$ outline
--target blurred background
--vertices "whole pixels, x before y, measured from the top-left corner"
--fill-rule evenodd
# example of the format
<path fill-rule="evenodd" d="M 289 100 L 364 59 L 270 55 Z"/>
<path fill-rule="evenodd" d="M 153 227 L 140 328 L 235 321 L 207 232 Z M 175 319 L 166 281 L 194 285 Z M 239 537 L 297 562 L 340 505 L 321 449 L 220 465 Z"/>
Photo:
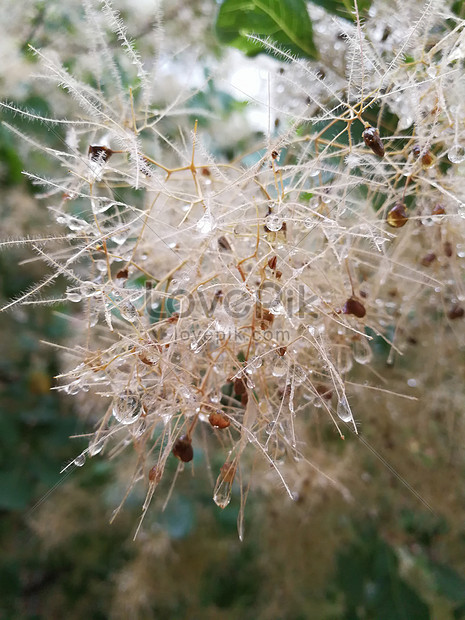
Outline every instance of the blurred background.
<path fill-rule="evenodd" d="M 463 410 L 463 401 L 445 384 L 435 403 L 426 403 L 414 384 L 404 390 L 420 400 L 400 404 L 398 412 L 386 411 L 375 393 L 353 407 L 362 423 L 362 440 L 352 436 L 342 443 L 317 417 L 309 432 L 313 463 L 342 482 L 341 491 L 302 470 L 294 473 L 293 487 L 300 490 L 292 503 L 274 478 L 264 472 L 247 499 L 244 542 L 236 535 L 240 492 L 235 488 L 231 504 L 222 512 L 211 500 L 211 481 L 202 466 L 205 456 L 199 450 L 194 461 L 195 477 L 182 476 L 165 510 L 161 510 L 171 482 L 161 484 L 138 539 L 132 540 L 144 498 L 143 488 L 130 494 L 114 523 L 108 524 L 128 485 L 126 458 L 111 460 L 96 457 L 60 476 L 60 470 L 83 450 L 93 413 L 73 397 L 52 390 L 61 366 L 61 350 L 46 343 L 68 344 L 73 338 L 72 308 L 66 304 L 22 306 L 0 314 L 2 354 L 0 361 L 0 616 L 3 620 L 141 618 L 217 620 L 230 619 L 460 620 L 465 617 L 465 549 L 463 427 L 450 412 Z M 33 77 L 37 64 L 27 44 L 43 49 L 57 49 L 68 70 L 78 65 L 85 25 L 80 1 L 5 1 L 0 8 L 0 98 L 44 116 L 65 117 L 73 112 L 68 99 Z M 215 38 L 213 26 L 218 5 L 212 0 L 174 1 L 164 6 L 166 70 L 160 81 L 160 106 L 185 86 L 185 74 L 190 73 L 193 93 L 212 65 L 225 67 L 239 88 L 254 87 L 248 63 L 237 51 L 227 51 Z M 22 174 L 23 169 L 47 176 L 52 166 L 41 153 L 0 124 L 0 227 L 2 240 L 58 234 L 47 213 L 48 201 L 35 199 L 36 190 Z M 235 95 L 213 79 L 190 99 L 189 105 L 211 112 L 212 151 L 228 160 L 247 150 L 260 135 L 262 119 L 249 113 L 238 90 Z M 10 244 L 0 254 L 0 290 L 2 306 L 50 273 L 25 244 Z M 115 2 L 141 51 L 150 43 L 154 2 Z M 1 119 L 53 147 L 62 137 L 47 124 L 30 123 L 5 111 Z M 419 363 L 415 350 L 406 354 L 401 367 L 391 368 L 393 383 L 414 372 Z M 62 297 L 67 284 L 59 279 L 46 291 L 52 297 Z M 387 350 L 378 342 L 375 365 L 385 369 Z M 187 51 L 177 49 L 180 33 L 191 43 Z M 454 370 L 463 378 L 463 366 Z"/>

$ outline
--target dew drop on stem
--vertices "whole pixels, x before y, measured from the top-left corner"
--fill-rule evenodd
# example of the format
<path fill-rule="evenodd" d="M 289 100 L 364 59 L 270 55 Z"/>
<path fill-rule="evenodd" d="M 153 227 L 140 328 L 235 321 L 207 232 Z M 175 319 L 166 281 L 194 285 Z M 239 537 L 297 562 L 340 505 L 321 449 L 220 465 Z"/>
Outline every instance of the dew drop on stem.
<path fill-rule="evenodd" d="M 78 467 L 82 467 L 85 464 L 86 458 L 85 454 L 82 453 L 74 459 L 73 464 Z"/>
<path fill-rule="evenodd" d="M 349 422 L 353 419 L 351 410 L 346 396 L 344 396 L 338 401 L 337 410 L 337 414 L 340 419 L 345 422 Z"/>
<path fill-rule="evenodd" d="M 113 415 L 117 421 L 124 425 L 132 424 L 138 420 L 142 412 L 139 399 L 136 395 L 129 393 L 122 393 L 115 400 L 112 411 Z"/>
<path fill-rule="evenodd" d="M 450 162 L 457 164 L 462 163 L 465 159 L 465 148 L 461 145 L 456 144 L 449 150 L 447 155 Z"/>

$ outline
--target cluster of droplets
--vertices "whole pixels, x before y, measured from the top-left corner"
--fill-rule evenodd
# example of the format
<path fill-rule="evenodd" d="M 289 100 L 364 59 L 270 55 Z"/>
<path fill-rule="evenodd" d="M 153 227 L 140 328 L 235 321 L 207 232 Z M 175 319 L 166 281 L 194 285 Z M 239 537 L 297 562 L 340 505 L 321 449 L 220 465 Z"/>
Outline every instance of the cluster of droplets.
<path fill-rule="evenodd" d="M 388 41 L 375 23 L 371 36 L 357 38 L 350 29 L 346 38 L 338 36 L 337 28 L 319 8 L 315 20 L 318 34 L 333 33 L 341 52 L 341 70 L 350 35 L 364 46 L 363 60 L 353 57 L 352 66 L 363 72 L 363 80 L 354 77 L 351 93 L 336 63 L 326 71 L 335 80 L 325 80 L 325 71 L 308 71 L 302 63 L 295 63 L 299 81 L 313 95 L 285 106 L 307 122 L 296 132 L 292 125 L 269 137 L 264 156 L 258 148 L 252 168 L 207 157 L 196 125 L 189 148 L 185 137 L 192 129 L 190 115 L 179 116 L 182 138 L 160 163 L 155 148 L 163 123 L 152 133 L 148 125 L 131 135 L 131 127 L 147 116 L 146 109 L 132 115 L 133 100 L 122 102 L 123 122 L 116 112 L 108 132 L 97 141 L 94 130 L 88 132 L 84 156 L 65 185 L 56 221 L 65 228 L 71 248 L 52 257 L 57 271 L 70 281 L 64 298 L 80 306 L 85 333 L 75 354 L 84 360 L 63 376 L 63 391 L 107 403 L 103 421 L 75 463 L 76 467 L 113 444 L 114 453 L 133 445 L 140 456 L 138 476 L 146 476 L 152 489 L 158 484 L 168 458 L 177 459 L 180 470 L 193 460 L 201 442 L 218 438 L 224 460 L 212 492 L 217 505 L 224 508 L 229 502 L 246 445 L 252 444 L 280 476 L 279 464 L 298 459 L 305 448 L 305 428 L 313 409 L 324 410 L 337 433 L 357 430 L 352 409 L 352 394 L 363 389 L 364 368 L 373 363 L 380 338 L 390 347 L 389 361 L 408 344 L 411 324 L 421 320 L 411 298 L 415 295 L 429 309 L 443 304 L 445 318 L 452 326 L 465 315 L 463 291 L 456 289 L 458 233 L 450 222 L 461 208 L 452 181 L 465 157 L 460 124 L 448 145 L 437 131 L 449 118 L 439 107 L 435 91 L 444 67 L 436 65 L 434 75 L 419 62 L 411 61 L 420 79 L 411 94 L 412 76 L 395 55 L 395 35 Z M 394 129 L 383 126 L 383 105 L 398 117 Z M 280 74 L 282 81 L 292 80 L 293 64 Z M 336 124 L 347 129 L 336 137 L 328 130 Z M 379 106 L 379 128 L 368 108 Z M 392 65 L 389 84 L 382 71 Z M 416 122 L 415 141 L 407 130 Z M 135 190 L 125 199 L 121 188 Z M 441 278 L 446 272 L 449 284 L 444 288 Z M 198 432 L 203 423 L 210 434 Z"/>

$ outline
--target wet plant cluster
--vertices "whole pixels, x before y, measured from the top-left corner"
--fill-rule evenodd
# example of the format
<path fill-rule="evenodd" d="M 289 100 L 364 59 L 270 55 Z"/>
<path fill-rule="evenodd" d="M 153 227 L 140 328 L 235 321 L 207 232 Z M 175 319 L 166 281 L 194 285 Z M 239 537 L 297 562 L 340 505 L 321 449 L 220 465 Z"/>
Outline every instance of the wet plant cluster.
<path fill-rule="evenodd" d="M 435 365 L 433 389 L 450 371 L 450 361 L 461 357 L 465 295 L 463 279 L 465 206 L 462 198 L 465 146 L 463 66 L 465 55 L 463 21 L 439 2 L 405 3 L 400 14 L 388 3 L 374 1 L 362 24 L 357 11 L 352 22 L 316 13 L 315 33 L 324 41 L 338 40 L 331 54 L 314 60 L 300 59 L 272 41 L 249 37 L 278 58 L 269 73 L 267 99 L 252 104 L 269 115 L 268 131 L 255 134 L 246 152 L 229 157 L 215 153 L 202 111 L 188 105 L 202 89 L 185 93 L 159 107 L 158 56 L 143 59 L 110 1 L 84 3 L 95 63 L 75 76 L 50 53 L 33 50 L 43 78 L 74 98 L 74 117 L 44 117 L 3 102 L 3 109 L 46 124 L 61 141 L 60 149 L 39 143 L 9 122 L 7 127 L 56 163 L 54 178 L 26 172 L 63 234 L 27 240 L 36 255 L 50 267 L 50 276 L 3 308 L 14 312 L 20 305 L 66 301 L 75 306 L 73 342 L 65 352 L 58 389 L 92 403 L 94 428 L 88 437 L 88 446 L 70 465 L 79 466 L 99 454 L 115 459 L 124 450 L 135 454 L 127 492 L 140 482 L 147 488 L 144 516 L 169 461 L 178 462 L 175 477 L 195 462 L 197 453 L 220 453 L 222 465 L 212 472 L 212 497 L 220 508 L 228 506 L 234 484 L 238 483 L 243 508 L 255 467 L 268 466 L 292 499 L 298 498 L 293 467 L 316 467 L 307 448 L 308 429 L 320 415 L 341 440 L 358 431 L 362 418 L 352 405 L 371 390 L 383 395 L 386 414 L 414 397 L 408 389 L 421 383 L 428 390 L 428 369 L 420 369 L 403 383 L 391 381 L 390 369 L 416 346 L 427 364 L 445 354 L 449 363 Z M 48 297 L 49 286 L 58 280 L 67 282 L 63 298 Z"/>

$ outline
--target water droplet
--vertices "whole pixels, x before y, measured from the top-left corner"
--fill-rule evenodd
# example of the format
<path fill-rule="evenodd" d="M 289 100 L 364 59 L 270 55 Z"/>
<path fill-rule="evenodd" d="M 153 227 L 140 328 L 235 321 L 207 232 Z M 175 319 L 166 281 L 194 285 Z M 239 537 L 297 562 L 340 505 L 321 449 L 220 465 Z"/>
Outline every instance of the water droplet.
<path fill-rule="evenodd" d="M 452 147 L 449 151 L 447 156 L 450 161 L 457 164 L 462 163 L 465 159 L 465 148 L 462 146 L 457 144 Z"/>
<path fill-rule="evenodd" d="M 231 498 L 231 494 L 230 490 L 227 485 L 223 485 L 213 496 L 213 500 L 218 507 L 222 509 L 226 508 L 230 502 Z"/>
<path fill-rule="evenodd" d="M 82 453 L 74 459 L 73 464 L 78 467 L 82 467 L 85 463 L 86 459 L 86 457 L 84 453 Z"/>
<path fill-rule="evenodd" d="M 256 369 L 260 368 L 262 365 L 262 358 L 260 357 L 253 357 L 248 363 L 248 365 L 250 368 L 255 370 Z"/>
<path fill-rule="evenodd" d="M 142 413 L 142 409 L 140 406 L 139 398 L 135 395 L 130 393 L 122 393 L 114 402 L 112 413 L 116 420 L 122 424 L 127 425 L 131 424 L 137 421 Z"/>
<path fill-rule="evenodd" d="M 398 228 L 402 227 L 406 224 L 408 220 L 408 216 L 405 204 L 401 203 L 398 203 L 388 212 L 386 220 L 391 227 Z"/>
<path fill-rule="evenodd" d="M 197 223 L 197 230 L 202 234 L 207 234 L 211 232 L 216 226 L 215 220 L 210 212 L 207 210 Z"/>
<path fill-rule="evenodd" d="M 291 370 L 291 375 L 295 384 L 298 385 L 302 384 L 306 379 L 306 373 L 303 368 L 299 365 L 295 365 Z"/>
<path fill-rule="evenodd" d="M 94 296 L 99 291 L 96 291 L 94 284 L 89 282 L 85 282 L 81 284 L 80 289 L 81 294 L 83 298 L 88 298 Z"/>
<path fill-rule="evenodd" d="M 131 302 L 123 302 L 118 308 L 120 312 L 122 318 L 130 322 L 135 322 L 139 316 L 137 310 Z"/>
<path fill-rule="evenodd" d="M 349 372 L 353 365 L 353 361 L 352 352 L 350 348 L 346 346 L 339 346 L 337 349 L 336 360 L 337 366 L 339 373 L 343 374 L 344 373 Z"/>
<path fill-rule="evenodd" d="M 306 217 L 303 223 L 305 228 L 309 229 L 314 225 L 314 221 L 313 218 L 309 217 Z"/>
<path fill-rule="evenodd" d="M 337 410 L 337 414 L 340 419 L 345 422 L 349 422 L 353 420 L 353 416 L 346 396 L 344 396 L 338 401 Z"/>
<path fill-rule="evenodd" d="M 370 362 L 372 358 L 372 352 L 371 348 L 369 344 L 364 338 L 360 340 L 356 340 L 353 344 L 353 357 L 356 362 L 360 364 L 366 364 Z"/>
<path fill-rule="evenodd" d="M 75 395 L 80 391 L 81 387 L 81 382 L 78 378 L 78 380 L 74 381 L 67 386 L 65 390 L 68 394 L 73 395 Z"/>
<path fill-rule="evenodd" d="M 269 311 L 274 315 L 277 316 L 285 313 L 285 311 L 284 307 L 280 301 L 279 299 L 275 299 L 270 303 L 269 307 Z"/>
<path fill-rule="evenodd" d="M 66 292 L 66 297 L 69 301 L 74 302 L 80 302 L 82 298 L 81 294 L 79 293 L 77 289 L 68 288 Z"/>
<path fill-rule="evenodd" d="M 221 394 L 217 391 L 213 393 L 212 393 L 210 397 L 210 401 L 215 404 L 219 403 L 221 400 Z"/>
<path fill-rule="evenodd" d="M 105 442 L 103 438 L 99 440 L 90 444 L 89 443 L 89 448 L 88 452 L 91 457 L 96 455 L 100 453 L 102 451 Z"/>
<path fill-rule="evenodd" d="M 118 245 L 121 245 L 125 243 L 128 237 L 129 233 L 129 232 L 125 230 L 119 232 L 112 235 L 111 240 L 112 241 Z"/>
<path fill-rule="evenodd" d="M 95 215 L 96 214 L 100 214 L 105 212 L 111 208 L 114 204 L 113 202 L 106 200 L 104 200 L 100 198 L 101 199 L 96 199 L 92 200 L 92 209 Z"/>
<path fill-rule="evenodd" d="M 274 214 L 269 214 L 265 219 L 265 225 L 268 230 L 274 232 L 279 231 L 281 228 L 283 223 L 282 219 L 278 216 Z"/>
<path fill-rule="evenodd" d="M 103 273 L 107 271 L 107 264 L 105 260 L 101 259 L 95 261 L 95 265 L 98 271 L 102 272 Z"/>
<path fill-rule="evenodd" d="M 236 471 L 236 467 L 234 462 L 225 462 L 221 468 L 221 470 L 216 482 L 214 492 L 213 499 L 217 506 L 223 509 L 230 503 L 232 486 Z"/>
<path fill-rule="evenodd" d="M 283 358 L 279 357 L 275 362 L 273 366 L 272 371 L 273 376 L 278 377 L 284 376 L 287 373 L 288 369 L 287 363 L 285 362 Z"/>
<path fill-rule="evenodd" d="M 245 382 L 246 380 L 246 384 L 249 389 L 253 389 L 255 388 L 255 384 L 251 377 L 247 376 L 246 375 Z"/>
<path fill-rule="evenodd" d="M 90 327 L 94 327 L 97 323 L 99 318 L 100 310 L 97 305 L 93 305 L 90 309 L 88 316 L 89 326 Z"/>

